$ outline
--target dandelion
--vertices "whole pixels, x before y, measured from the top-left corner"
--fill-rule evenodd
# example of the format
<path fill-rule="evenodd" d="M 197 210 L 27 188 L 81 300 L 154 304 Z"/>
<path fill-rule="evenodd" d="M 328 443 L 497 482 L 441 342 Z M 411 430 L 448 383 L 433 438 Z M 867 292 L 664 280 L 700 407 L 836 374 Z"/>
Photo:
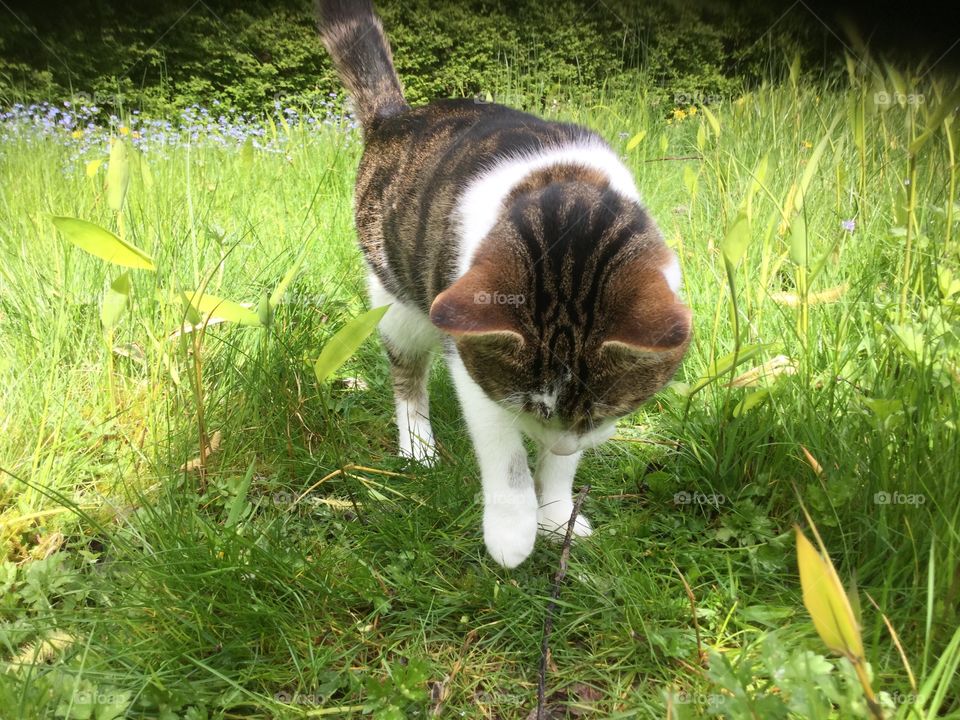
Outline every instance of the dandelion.
<path fill-rule="evenodd" d="M 74 130 L 71 134 L 72 139 L 80 139 L 83 135 L 83 131 L 79 129 L 76 129 L 78 130 Z"/>
<path fill-rule="evenodd" d="M 673 118 L 679 121 L 683 120 L 686 116 L 687 113 L 681 108 L 675 108 L 673 111 Z"/>
<path fill-rule="evenodd" d="M 120 126 L 119 128 L 119 132 L 120 134 L 125 136 L 130 134 L 130 130 L 128 127 L 124 126 Z"/>
<path fill-rule="evenodd" d="M 853 233 L 856 227 L 856 223 L 854 218 L 850 218 L 852 219 L 842 221 L 841 224 L 842 229 L 849 233 Z"/>

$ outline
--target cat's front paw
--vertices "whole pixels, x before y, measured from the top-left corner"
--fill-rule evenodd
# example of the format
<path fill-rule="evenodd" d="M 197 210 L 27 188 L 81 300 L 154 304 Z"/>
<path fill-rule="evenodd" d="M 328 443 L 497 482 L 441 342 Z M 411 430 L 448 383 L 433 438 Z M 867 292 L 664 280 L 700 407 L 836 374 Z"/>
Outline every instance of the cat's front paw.
<path fill-rule="evenodd" d="M 515 568 L 530 556 L 533 550 L 537 534 L 537 515 L 535 511 L 535 498 L 532 504 L 527 497 L 516 506 L 510 507 L 484 507 L 484 538 L 486 547 L 490 555 L 498 564 L 509 569 Z"/>
<path fill-rule="evenodd" d="M 409 433 L 400 432 L 399 441 L 399 453 L 400 457 L 413 460 L 427 467 L 433 466 L 438 461 L 438 454 L 432 430 L 428 422 L 418 422 L 410 429 Z"/>
<path fill-rule="evenodd" d="M 424 440 L 419 437 L 412 437 L 408 447 L 401 446 L 400 451 L 400 456 L 406 459 L 411 459 L 426 467 L 432 467 L 438 462 L 438 453 L 432 438 L 428 441 Z"/>
<path fill-rule="evenodd" d="M 539 533 L 550 540 L 556 542 L 562 542 L 565 537 L 573 507 L 572 501 L 560 502 L 548 502 L 538 508 L 538 525 Z M 572 533 L 574 537 L 589 537 L 593 531 L 592 526 L 587 517 L 582 514 L 577 514 Z"/>

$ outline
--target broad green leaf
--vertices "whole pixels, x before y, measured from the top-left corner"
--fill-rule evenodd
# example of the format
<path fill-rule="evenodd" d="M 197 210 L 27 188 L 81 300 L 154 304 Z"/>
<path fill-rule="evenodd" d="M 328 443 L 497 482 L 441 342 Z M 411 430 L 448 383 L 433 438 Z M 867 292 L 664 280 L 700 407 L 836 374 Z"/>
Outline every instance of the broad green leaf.
<path fill-rule="evenodd" d="M 955 278 L 951 270 L 947 268 L 940 268 L 938 275 L 938 282 L 939 288 L 944 299 L 947 299 L 960 292 L 960 278 Z"/>
<path fill-rule="evenodd" d="M 275 308 L 281 301 L 289 286 L 299 272 L 312 245 L 310 242 L 305 242 L 293 264 L 281 280 L 274 290 L 269 299 L 269 304 L 271 308 Z"/>
<path fill-rule="evenodd" d="M 807 191 L 809 186 L 830 140 L 831 135 L 841 117 L 835 117 L 827 131 L 815 147 L 808 160 L 800 181 L 795 201 L 795 208 L 800 211 L 806 198 Z"/>
<path fill-rule="evenodd" d="M 130 179 L 130 151 L 125 141 L 115 137 L 111 143 L 111 148 L 110 152 L 106 183 L 107 202 L 111 209 L 119 212 L 122 208 L 128 188 Z"/>
<path fill-rule="evenodd" d="M 690 391 L 691 396 L 702 389 L 735 367 L 756 357 L 769 346 L 761 344 L 743 345 L 738 352 L 732 352 L 725 355 L 710 364 L 704 376 L 694 384 Z"/>
<path fill-rule="evenodd" d="M 810 614 L 817 633 L 829 649 L 855 660 L 863 660 L 864 654 L 860 631 L 848 598 L 830 559 L 818 552 L 799 528 L 795 526 L 798 564 L 804 604 Z"/>
<path fill-rule="evenodd" d="M 103 299 L 101 307 L 101 321 L 105 329 L 113 329 L 116 325 L 129 300 L 131 287 L 129 271 L 125 271 L 114 280 Z"/>
<path fill-rule="evenodd" d="M 800 266 L 806 266 L 808 259 L 808 240 L 805 220 L 803 214 L 797 214 L 791 223 L 790 228 L 789 240 L 790 248 L 790 257 L 793 262 Z"/>
<path fill-rule="evenodd" d="M 926 344 L 923 329 L 915 324 L 891 324 L 889 328 L 904 350 L 915 362 L 919 364 L 925 356 Z"/>
<path fill-rule="evenodd" d="M 898 104 L 902 107 L 906 107 L 906 99 L 908 92 L 906 83 L 901 73 L 894 67 L 888 63 L 884 63 L 885 69 L 893 85 L 897 98 Z"/>
<path fill-rule="evenodd" d="M 769 154 L 765 154 L 759 161 L 753 173 L 753 179 L 751 185 L 750 194 L 753 195 L 763 189 L 768 169 Z"/>
<path fill-rule="evenodd" d="M 715 137 L 719 138 L 721 127 L 719 121 L 711 110 L 705 105 L 701 109 L 708 121 Z"/>
<path fill-rule="evenodd" d="M 273 317 L 273 312 L 268 294 L 264 293 L 258 305 L 257 313 L 260 324 L 268 328 L 272 323 Z"/>
<path fill-rule="evenodd" d="M 921 149 L 937 130 L 948 114 L 954 111 L 960 102 L 960 87 L 958 87 L 946 97 L 944 97 L 936 111 L 932 113 L 927 122 L 926 128 L 923 133 L 912 142 L 909 147 L 909 154 L 914 155 Z"/>
<path fill-rule="evenodd" d="M 236 494 L 228 506 L 228 516 L 225 522 L 225 528 L 231 528 L 235 526 L 248 505 L 247 500 L 248 493 L 255 470 L 256 460 L 254 459 L 249 466 L 247 471 L 238 488 Z"/>
<path fill-rule="evenodd" d="M 186 293 L 180 293 L 180 299 L 184 307 L 185 313 L 185 318 L 188 323 L 193 326 L 198 326 L 202 324 L 203 318 L 196 308 L 190 301 Z"/>
<path fill-rule="evenodd" d="M 699 177 L 698 172 L 689 164 L 685 164 L 683 170 L 683 182 L 688 194 L 692 198 L 695 196 Z"/>
<path fill-rule="evenodd" d="M 390 305 L 384 305 L 370 310 L 352 319 L 327 342 L 315 364 L 314 369 L 318 382 L 322 383 L 351 357 L 373 331 L 388 309 Z"/>
<path fill-rule="evenodd" d="M 224 299 L 213 295 L 196 292 L 183 294 L 184 299 L 203 316 L 211 318 L 218 318 L 248 326 L 257 326 L 261 324 L 257 313 L 235 302 Z"/>
<path fill-rule="evenodd" d="M 735 266 L 744 256 L 750 239 L 750 224 L 745 210 L 740 210 L 727 232 L 721 243 L 721 250 L 725 259 L 731 266 Z"/>
<path fill-rule="evenodd" d="M 646 130 L 641 130 L 634 135 L 628 142 L 626 146 L 626 151 L 629 152 L 636 148 L 643 141 L 646 136 L 647 132 Z"/>
<path fill-rule="evenodd" d="M 858 85 L 858 77 L 856 61 L 849 53 L 845 52 L 844 54 L 846 67 L 850 84 L 855 87 Z"/>
<path fill-rule="evenodd" d="M 745 395 L 735 407 L 733 413 L 734 417 L 738 418 L 742 417 L 752 409 L 765 401 L 771 394 L 771 388 L 760 388 Z"/>
<path fill-rule="evenodd" d="M 801 69 L 801 57 L 799 52 L 797 52 L 794 57 L 789 67 L 789 78 L 791 85 L 795 87 L 799 81 Z"/>
<path fill-rule="evenodd" d="M 54 224 L 67 240 L 89 253 L 114 264 L 126 267 L 155 271 L 152 258 L 142 250 L 118 237 L 109 231 L 95 224 L 75 218 L 58 216 L 51 218 Z"/>
<path fill-rule="evenodd" d="M 878 419 L 881 423 L 893 415 L 903 410 L 904 404 L 902 400 L 896 399 L 873 398 L 861 397 L 860 402 L 872 412 Z"/>

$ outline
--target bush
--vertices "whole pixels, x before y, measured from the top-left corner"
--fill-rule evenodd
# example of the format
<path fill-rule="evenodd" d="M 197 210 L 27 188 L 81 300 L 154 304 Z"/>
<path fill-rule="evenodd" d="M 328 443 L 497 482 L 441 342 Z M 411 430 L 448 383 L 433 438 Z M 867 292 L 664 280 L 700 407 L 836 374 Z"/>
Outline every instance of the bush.
<path fill-rule="evenodd" d="M 539 105 L 569 100 L 657 93 L 668 106 L 677 94 L 692 98 L 731 94 L 762 78 L 769 57 L 790 53 L 791 32 L 776 34 L 777 48 L 752 42 L 769 25 L 768 9 L 747 4 L 608 1 L 589 6 L 572 0 L 503 2 L 469 0 L 440 7 L 428 0 L 384 0 L 378 4 L 394 48 L 395 60 L 411 102 L 497 91 L 513 96 L 514 104 Z M 167 114 L 195 103 L 208 104 L 215 99 L 233 110 L 257 112 L 276 103 L 308 106 L 342 91 L 314 29 L 312 14 L 306 2 L 214 1 L 192 5 L 181 1 L 163 0 L 141 7 L 112 0 L 82 0 L 65 8 L 43 0 L 14 8 L 21 22 L 8 22 L 0 32 L 0 104 L 85 97 L 112 112 L 133 105 L 153 114 Z"/>

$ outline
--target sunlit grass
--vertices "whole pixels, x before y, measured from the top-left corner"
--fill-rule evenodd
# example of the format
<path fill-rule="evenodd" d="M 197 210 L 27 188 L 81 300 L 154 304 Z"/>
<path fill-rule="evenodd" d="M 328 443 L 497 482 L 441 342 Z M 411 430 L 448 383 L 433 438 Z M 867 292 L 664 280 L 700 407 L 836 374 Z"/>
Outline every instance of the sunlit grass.
<path fill-rule="evenodd" d="M 323 709 L 336 713 L 437 708 L 471 717 L 524 717 L 534 704 L 540 633 L 558 549 L 539 546 L 530 562 L 510 573 L 490 562 L 482 548 L 476 467 L 449 382 L 439 366 L 433 380 L 434 420 L 444 462 L 427 470 L 397 460 L 387 366 L 377 342 L 366 343 L 334 381 L 318 386 L 312 368 L 327 337 L 364 308 L 361 263 L 352 228 L 352 183 L 361 146 L 354 132 L 330 126 L 280 126 L 282 152 L 183 142 L 143 156 L 118 215 L 104 191 L 105 168 L 92 171 L 69 142 L 8 137 L 0 148 L 0 391 L 0 523 L 5 548 L 0 705 L 19 716 L 286 717 Z M 937 115 L 949 88 L 928 80 L 921 103 L 881 104 L 872 65 L 843 86 L 783 85 L 666 119 L 643 102 L 560 109 L 560 116 L 594 126 L 623 154 L 654 217 L 679 255 L 696 325 L 694 344 L 673 386 L 621 427 L 617 439 L 585 459 L 579 480 L 593 485 L 586 507 L 598 530 L 592 541 L 575 546 L 552 637 L 552 702 L 592 708 L 602 717 L 748 717 L 836 683 L 853 700 L 834 703 L 833 718 L 865 713 L 852 670 L 822 647 L 801 602 L 792 529 L 806 503 L 844 581 L 856 579 L 865 655 L 886 712 L 906 714 L 917 693 L 873 598 L 896 630 L 919 686 L 931 676 L 957 625 L 958 510 L 958 279 L 955 115 Z M 151 255 L 157 272 L 131 271 L 130 301 L 110 335 L 101 329 L 101 298 L 120 270 L 70 245 L 57 233 L 50 216 L 77 216 L 118 233 Z M 176 335 L 190 313 L 168 293 L 197 290 L 257 308 L 288 272 L 306 242 L 312 248 L 268 328 L 222 324 Z M 917 712 L 958 717 L 960 698 L 947 679 L 935 707 L 932 691 Z M 822 706 L 807 708 L 790 705 L 794 717 L 818 717 Z M 694 594 L 700 648 L 684 581 Z"/>

